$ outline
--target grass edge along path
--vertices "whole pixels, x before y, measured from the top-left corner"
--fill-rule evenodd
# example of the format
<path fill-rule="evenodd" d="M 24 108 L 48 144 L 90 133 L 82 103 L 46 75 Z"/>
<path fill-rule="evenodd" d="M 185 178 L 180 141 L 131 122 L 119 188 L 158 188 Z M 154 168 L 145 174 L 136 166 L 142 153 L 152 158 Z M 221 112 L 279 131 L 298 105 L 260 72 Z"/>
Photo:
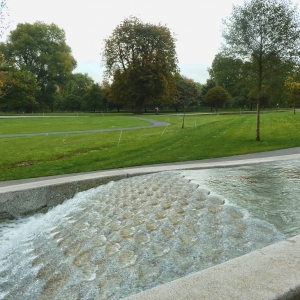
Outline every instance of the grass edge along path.
<path fill-rule="evenodd" d="M 269 113 L 261 115 L 261 142 L 255 141 L 255 115 L 190 115 L 185 117 L 185 128 L 181 130 L 182 117 L 178 115 L 159 115 L 157 120 L 171 124 L 169 126 L 157 128 L 138 129 L 125 132 L 120 131 L 82 134 L 69 134 L 65 136 L 41 136 L 1 139 L 0 150 L 1 161 L 0 166 L 0 181 L 94 171 L 154 164 L 189 161 L 268 151 L 295 147 L 300 146 L 300 114 L 284 113 Z"/>

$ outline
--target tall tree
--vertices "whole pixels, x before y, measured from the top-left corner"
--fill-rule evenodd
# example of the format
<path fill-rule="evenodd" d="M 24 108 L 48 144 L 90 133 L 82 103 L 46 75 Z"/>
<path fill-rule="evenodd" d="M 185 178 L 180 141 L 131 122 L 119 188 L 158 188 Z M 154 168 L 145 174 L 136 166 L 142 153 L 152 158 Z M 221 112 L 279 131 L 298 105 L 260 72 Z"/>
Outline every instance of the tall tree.
<path fill-rule="evenodd" d="M 63 98 L 69 94 L 77 95 L 78 96 L 83 98 L 87 91 L 87 88 L 93 84 L 94 84 L 94 80 L 86 73 L 85 74 L 81 73 L 72 73 L 74 74 L 70 74 L 63 85 L 60 88 L 60 92 Z"/>
<path fill-rule="evenodd" d="M 229 92 L 233 97 L 238 90 L 238 86 L 241 84 L 244 77 L 244 64 L 242 60 L 237 58 L 227 57 L 222 53 L 218 53 L 213 60 L 212 65 L 208 70 L 210 77 L 217 85 L 221 86 Z"/>
<path fill-rule="evenodd" d="M 93 83 L 94 85 L 94 80 L 87 74 L 78 73 L 74 73 L 67 77 L 66 81 L 59 87 L 58 91 L 61 98 L 61 108 L 63 109 L 80 110 L 80 108 L 84 108 L 85 104 L 85 97 L 88 91 L 88 89 Z"/>
<path fill-rule="evenodd" d="M 131 17 L 126 19 L 115 29 L 110 37 L 105 40 L 105 45 L 103 53 L 104 62 L 106 67 L 106 73 L 107 79 L 113 77 L 113 82 L 111 86 L 110 94 L 114 101 L 119 104 L 124 103 L 129 104 L 135 107 L 135 113 L 139 114 L 143 114 L 143 105 L 152 101 L 159 102 L 175 101 L 176 89 L 174 75 L 177 71 L 177 58 L 175 48 L 175 39 L 168 28 L 160 24 L 156 25 L 148 23 L 144 23 L 139 19 L 135 17 Z"/>
<path fill-rule="evenodd" d="M 201 98 L 203 99 L 208 91 L 212 88 L 216 86 L 216 85 L 215 81 L 211 78 L 209 78 L 205 81 L 207 82 L 202 86 L 201 94 Z"/>
<path fill-rule="evenodd" d="M 267 86 L 266 82 L 282 71 L 288 65 L 299 59 L 300 41 L 299 16 L 296 6 L 293 6 L 290 0 L 250 0 L 244 2 L 243 6 L 234 6 L 231 15 L 224 20 L 223 36 L 224 40 L 223 50 L 225 54 L 236 59 L 241 59 L 245 62 L 251 62 L 253 67 L 252 71 L 252 75 L 256 80 L 256 84 L 258 93 L 257 106 L 256 135 L 256 140 L 260 142 L 260 106 L 263 95 L 263 87 Z M 279 60 L 281 63 L 275 65 L 273 60 Z"/>
<path fill-rule="evenodd" d="M 76 65 L 76 62 L 71 53 L 71 49 L 66 43 L 66 39 L 64 30 L 60 29 L 57 25 L 53 24 L 48 25 L 42 22 L 37 22 L 33 24 L 23 23 L 25 24 L 18 24 L 17 28 L 10 33 L 6 43 L 0 43 L 0 50 L 4 55 L 4 59 L 13 63 L 15 67 L 21 70 L 28 71 L 35 75 L 39 90 L 36 95 L 36 99 L 41 107 L 46 107 L 53 110 L 54 106 L 55 95 L 57 88 L 64 82 Z"/>
<path fill-rule="evenodd" d="M 16 68 L 10 67 L 7 71 L 3 72 L 5 75 L 5 79 L 3 84 L 1 87 L 1 92 L 4 97 L 0 97 L 0 107 L 3 111 L 8 110 L 12 110 L 28 112 L 32 112 L 36 108 L 37 104 L 35 100 L 35 94 L 39 89 L 33 74 L 25 70 L 20 70 Z"/>
<path fill-rule="evenodd" d="M 97 84 L 93 84 L 87 88 L 87 93 L 86 93 L 84 98 L 85 102 L 85 107 L 87 110 L 91 110 L 94 112 L 96 112 L 98 110 L 102 110 L 103 108 L 103 102 L 104 96 L 102 92 L 101 87 Z"/>
<path fill-rule="evenodd" d="M 287 88 L 288 93 L 288 98 L 287 100 L 288 104 L 292 105 L 293 106 L 294 114 L 296 113 L 296 106 L 299 105 L 300 105 L 300 70 L 299 65 L 294 71 L 286 80 L 285 85 Z"/>
<path fill-rule="evenodd" d="M 176 73 L 175 77 L 176 81 L 176 85 L 178 92 L 177 104 L 181 105 L 183 108 L 183 112 L 182 129 L 184 128 L 184 124 L 186 107 L 196 101 L 198 97 L 197 88 L 195 82 L 191 79 Z"/>

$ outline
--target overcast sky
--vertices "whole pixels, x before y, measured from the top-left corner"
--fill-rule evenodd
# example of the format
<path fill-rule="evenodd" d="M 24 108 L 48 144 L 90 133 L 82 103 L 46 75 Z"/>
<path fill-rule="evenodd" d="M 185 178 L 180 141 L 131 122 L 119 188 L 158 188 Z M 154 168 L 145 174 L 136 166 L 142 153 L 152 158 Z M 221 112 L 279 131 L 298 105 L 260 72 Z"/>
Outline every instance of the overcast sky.
<path fill-rule="evenodd" d="M 240 5 L 245 1 L 241 0 L 150 0 L 41 0 L 7 0 L 11 23 L 10 30 L 15 29 L 18 23 L 33 23 L 37 21 L 42 21 L 48 24 L 53 23 L 65 30 L 67 43 L 72 49 L 73 55 L 77 61 L 78 66 L 74 72 L 88 73 L 96 82 L 102 82 L 103 67 L 101 67 L 101 54 L 103 47 L 103 39 L 110 36 L 115 27 L 121 23 L 127 16 L 137 16 L 144 22 L 150 22 L 156 24 L 160 22 L 168 27 L 171 31 L 175 33 L 177 38 L 176 47 L 181 74 L 193 79 L 198 82 L 205 83 L 208 76 L 207 68 L 211 66 L 212 61 L 220 46 L 222 18 L 230 15 L 233 4 Z"/>

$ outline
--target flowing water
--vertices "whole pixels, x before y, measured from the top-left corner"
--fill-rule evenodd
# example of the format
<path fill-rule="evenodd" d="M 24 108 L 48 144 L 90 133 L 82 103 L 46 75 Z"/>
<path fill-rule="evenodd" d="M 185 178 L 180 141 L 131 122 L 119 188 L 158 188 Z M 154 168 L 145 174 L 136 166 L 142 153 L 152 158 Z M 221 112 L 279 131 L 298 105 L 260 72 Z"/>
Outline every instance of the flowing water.
<path fill-rule="evenodd" d="M 0 299 L 118 299 L 212 266 L 281 240 L 300 232 L 299 196 L 300 188 L 299 182 L 300 166 L 299 162 L 286 162 L 277 164 L 236 168 L 173 172 L 165 172 L 119 180 L 79 194 L 43 215 L 39 214 L 17 221 L 2 222 L 0 228 Z"/>

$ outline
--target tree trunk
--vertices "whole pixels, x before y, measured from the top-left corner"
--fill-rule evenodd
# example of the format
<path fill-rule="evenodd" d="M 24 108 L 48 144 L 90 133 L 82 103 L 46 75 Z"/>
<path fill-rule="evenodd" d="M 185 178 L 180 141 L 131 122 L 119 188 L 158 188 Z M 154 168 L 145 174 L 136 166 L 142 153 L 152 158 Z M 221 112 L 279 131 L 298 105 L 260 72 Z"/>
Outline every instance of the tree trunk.
<path fill-rule="evenodd" d="M 260 141 L 260 100 L 258 100 L 257 105 L 257 114 L 256 129 L 256 141 Z"/>
<path fill-rule="evenodd" d="M 138 99 L 135 103 L 134 114 L 143 114 L 143 108 L 144 102 L 144 98 L 142 98 Z"/>
<path fill-rule="evenodd" d="M 184 129 L 185 113 L 185 104 L 183 107 L 183 116 L 182 129 Z"/>
<path fill-rule="evenodd" d="M 262 50 L 260 51 L 259 68 L 259 73 L 258 90 L 258 95 L 257 108 L 257 112 L 256 129 L 256 141 L 260 141 L 260 108 L 261 100 L 262 80 L 263 76 L 262 69 L 263 62 L 262 64 Z"/>

